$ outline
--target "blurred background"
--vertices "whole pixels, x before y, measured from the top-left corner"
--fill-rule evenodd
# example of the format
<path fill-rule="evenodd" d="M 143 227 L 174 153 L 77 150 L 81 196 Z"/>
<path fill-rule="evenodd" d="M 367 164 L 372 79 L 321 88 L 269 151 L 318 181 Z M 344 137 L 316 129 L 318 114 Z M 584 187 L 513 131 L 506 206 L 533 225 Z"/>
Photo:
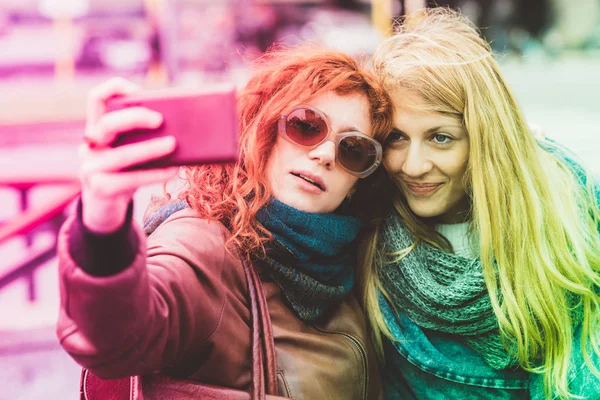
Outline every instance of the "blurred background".
<path fill-rule="evenodd" d="M 178 85 L 197 86 L 218 81 L 233 82 L 242 85 L 248 75 L 248 64 L 273 44 L 318 41 L 359 56 L 369 56 L 388 33 L 394 20 L 419 8 L 443 5 L 460 9 L 482 28 L 483 35 L 491 42 L 507 78 L 531 123 L 541 126 L 548 136 L 570 147 L 591 169 L 600 170 L 600 0 L 457 0 L 435 3 L 421 0 L 0 0 L 0 205 L 0 399 L 78 399 L 79 369 L 60 349 L 53 332 L 58 310 L 58 286 L 55 255 L 56 230 L 71 211 L 77 191 L 77 148 L 83 132 L 86 93 L 91 87 L 113 76 L 123 76 L 150 88 Z M 139 221 L 151 194 L 161 192 L 161 187 L 147 187 L 136 194 L 136 217 Z"/>

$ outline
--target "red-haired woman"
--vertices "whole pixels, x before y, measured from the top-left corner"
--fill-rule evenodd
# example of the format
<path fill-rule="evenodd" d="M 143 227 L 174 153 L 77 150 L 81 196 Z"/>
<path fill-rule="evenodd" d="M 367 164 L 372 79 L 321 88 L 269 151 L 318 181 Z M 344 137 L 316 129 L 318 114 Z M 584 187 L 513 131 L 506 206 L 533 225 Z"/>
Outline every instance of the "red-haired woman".
<path fill-rule="evenodd" d="M 152 214 L 143 231 L 132 219 L 132 194 L 140 185 L 168 180 L 177 172 L 172 169 L 119 172 L 124 168 L 169 154 L 177 146 L 173 138 L 162 138 L 116 148 L 103 147 L 123 131 L 160 126 L 162 115 L 140 107 L 106 113 L 105 100 L 139 90 L 124 79 L 113 79 L 95 89 L 89 98 L 86 137 L 100 146 L 83 149 L 82 194 L 78 215 L 66 222 L 60 235 L 59 256 L 62 307 L 57 329 L 61 344 L 77 362 L 102 379 L 155 374 L 248 391 L 252 383 L 252 314 L 243 264 L 246 260 L 259 272 L 272 325 L 279 395 L 300 399 L 379 399 L 380 383 L 362 312 L 353 292 L 356 240 L 363 223 L 353 214 L 350 196 L 369 180 L 360 180 L 375 171 L 381 159 L 380 142 L 391 128 L 391 105 L 374 77 L 349 56 L 335 51 L 305 47 L 274 52 L 265 57 L 238 98 L 240 114 L 240 155 L 237 164 L 186 167 L 187 185 L 178 198 Z"/>

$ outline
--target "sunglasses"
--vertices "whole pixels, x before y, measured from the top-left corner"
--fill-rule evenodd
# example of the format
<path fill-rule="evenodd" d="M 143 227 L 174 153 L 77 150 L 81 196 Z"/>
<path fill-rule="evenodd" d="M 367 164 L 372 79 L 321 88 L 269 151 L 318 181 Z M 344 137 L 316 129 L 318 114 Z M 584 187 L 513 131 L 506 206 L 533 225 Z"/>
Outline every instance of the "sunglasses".
<path fill-rule="evenodd" d="M 349 173 L 360 178 L 365 178 L 375 171 L 381 162 L 382 156 L 382 148 L 379 142 L 364 133 L 351 131 L 337 134 L 333 140 L 329 139 L 335 143 L 336 151 L 336 162 Z M 298 105 L 287 114 L 282 115 L 279 121 L 278 128 L 279 135 L 289 142 L 307 148 L 314 148 L 327 141 L 331 130 L 326 116 L 316 108 L 306 105 Z"/>

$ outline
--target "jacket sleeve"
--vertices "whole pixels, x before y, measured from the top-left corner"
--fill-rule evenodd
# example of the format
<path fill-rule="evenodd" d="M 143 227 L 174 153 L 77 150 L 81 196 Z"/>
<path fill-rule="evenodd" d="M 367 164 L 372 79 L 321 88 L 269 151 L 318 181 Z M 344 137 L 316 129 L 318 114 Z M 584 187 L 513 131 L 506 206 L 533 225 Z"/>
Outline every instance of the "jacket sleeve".
<path fill-rule="evenodd" d="M 225 229 L 221 224 L 199 219 L 192 210 L 185 210 L 174 214 L 147 239 L 139 226 L 133 224 L 138 238 L 138 249 L 133 263 L 116 275 L 101 277 L 89 275 L 76 264 L 70 255 L 68 245 L 73 219 L 68 220 L 60 231 L 58 249 L 61 304 L 57 332 L 61 345 L 80 364 L 102 378 L 112 378 L 147 373 L 171 367 L 190 354 L 201 354 L 208 339 L 218 326 L 227 296 L 221 277 L 225 260 Z"/>

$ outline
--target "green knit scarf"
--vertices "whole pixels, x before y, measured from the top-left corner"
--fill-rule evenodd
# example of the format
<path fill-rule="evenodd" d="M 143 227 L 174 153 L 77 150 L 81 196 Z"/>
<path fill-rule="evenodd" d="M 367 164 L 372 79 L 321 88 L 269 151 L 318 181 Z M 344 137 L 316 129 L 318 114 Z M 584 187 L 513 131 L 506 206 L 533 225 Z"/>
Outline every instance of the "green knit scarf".
<path fill-rule="evenodd" d="M 517 361 L 504 347 L 500 338 L 498 322 L 493 310 L 483 275 L 483 268 L 480 259 L 470 259 L 440 250 L 426 243 L 420 243 L 402 259 L 383 263 L 380 273 L 380 279 L 398 311 L 403 312 L 414 322 L 423 328 L 449 333 L 457 336 L 484 358 L 488 365 L 496 369 L 502 369 L 516 365 Z M 381 229 L 381 235 L 385 252 L 391 254 L 404 250 L 413 244 L 415 239 L 395 213 L 387 218 Z M 545 141 L 539 145 L 567 164 L 583 188 L 586 184 L 585 173 L 572 154 L 561 146 L 551 141 Z M 574 307 L 579 303 L 576 295 L 570 295 L 569 302 L 574 305 L 572 316 L 575 326 L 581 322 L 583 315 L 582 307 Z M 600 185 L 595 185 L 597 198 L 600 202 Z"/>
<path fill-rule="evenodd" d="M 479 259 L 469 259 L 440 250 L 426 243 L 421 243 L 400 260 L 384 262 L 380 271 L 380 278 L 395 307 L 406 314 L 412 321 L 423 328 L 453 334 L 463 339 L 467 345 L 479 353 L 492 368 L 501 369 L 514 365 L 517 361 L 507 353 L 501 341 L 498 328 L 498 323 L 493 310 L 484 279 L 482 266 Z M 382 227 L 381 236 L 386 254 L 400 252 L 413 244 L 415 239 L 402 223 L 397 215 L 388 217 Z"/>

